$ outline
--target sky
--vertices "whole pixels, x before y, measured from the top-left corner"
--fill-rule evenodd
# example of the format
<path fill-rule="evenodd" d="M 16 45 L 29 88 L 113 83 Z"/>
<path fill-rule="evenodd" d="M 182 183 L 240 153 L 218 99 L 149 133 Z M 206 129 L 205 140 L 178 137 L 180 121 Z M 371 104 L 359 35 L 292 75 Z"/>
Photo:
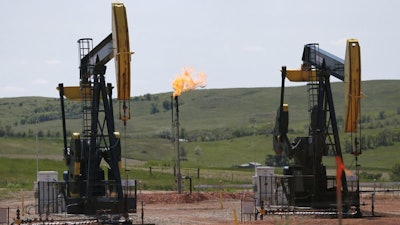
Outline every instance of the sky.
<path fill-rule="evenodd" d="M 304 45 L 310 43 L 319 43 L 319 47 L 339 57 L 344 59 L 346 38 L 358 38 L 361 48 L 362 72 L 362 80 L 399 79 L 397 66 L 399 62 L 400 42 L 399 15 L 400 1 L 390 0 L 340 0 L 332 1 L 310 0 L 297 1 L 283 0 L 129 0 L 123 1 L 127 11 L 129 28 L 130 48 L 134 52 L 131 63 L 131 96 L 169 92 L 173 92 L 171 83 L 181 72 L 183 67 L 192 67 L 196 72 L 204 72 L 207 76 L 207 89 L 250 87 L 279 87 L 281 82 L 280 70 L 283 65 L 289 68 L 299 68 Z M 57 87 L 60 82 L 67 86 L 79 86 L 79 60 L 77 40 L 81 38 L 92 38 L 95 46 L 111 33 L 111 1 L 101 0 L 14 0 L 0 2 L 0 41 L 1 45 L 0 58 L 0 98 L 28 96 L 58 97 Z M 115 85 L 114 60 L 107 64 L 106 81 Z"/>

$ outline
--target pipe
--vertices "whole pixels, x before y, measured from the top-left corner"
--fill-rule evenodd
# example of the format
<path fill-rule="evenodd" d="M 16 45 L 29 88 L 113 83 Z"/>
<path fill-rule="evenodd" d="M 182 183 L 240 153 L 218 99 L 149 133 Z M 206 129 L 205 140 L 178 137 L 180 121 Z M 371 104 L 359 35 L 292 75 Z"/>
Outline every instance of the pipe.
<path fill-rule="evenodd" d="M 175 130 L 175 144 L 176 150 L 177 156 L 176 154 L 177 172 L 177 178 L 178 194 L 181 194 L 182 192 L 181 176 L 180 165 L 180 155 L 179 136 L 179 111 L 178 96 L 175 96 L 176 111 Z"/>
<path fill-rule="evenodd" d="M 62 122 L 63 133 L 64 151 L 64 156 L 68 155 L 67 154 L 67 143 L 66 130 L 65 113 L 64 97 L 64 90 L 63 83 L 59 83 L 59 87 L 60 101 L 61 106 Z"/>

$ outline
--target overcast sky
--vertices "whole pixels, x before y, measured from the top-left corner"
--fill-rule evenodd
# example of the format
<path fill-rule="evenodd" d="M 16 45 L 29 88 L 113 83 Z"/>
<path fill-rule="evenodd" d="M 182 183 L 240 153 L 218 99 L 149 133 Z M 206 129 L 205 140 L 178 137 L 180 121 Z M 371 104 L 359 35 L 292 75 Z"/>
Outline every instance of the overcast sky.
<path fill-rule="evenodd" d="M 400 1 L 390 0 L 357 0 L 315 1 L 255 0 L 150 0 L 134 1 L 124 1 L 128 16 L 131 50 L 135 52 L 131 61 L 132 71 L 131 76 L 132 96 L 172 91 L 171 81 L 181 72 L 182 67 L 191 66 L 197 71 L 207 73 L 207 88 L 268 87 L 276 87 L 280 85 L 280 69 L 284 64 L 289 68 L 300 68 L 303 46 L 308 43 L 319 43 L 321 48 L 344 59 L 346 38 L 357 38 L 361 46 L 363 80 L 392 79 L 399 79 L 400 45 L 399 13 Z M 101 0 L 70 0 L 66 1 L 42 0 L 14 0 L 0 2 L 1 49 L 0 54 L 0 97 L 37 96 L 58 97 L 57 87 L 60 82 L 67 86 L 75 86 L 79 84 L 79 61 L 77 39 L 91 37 L 95 46 L 111 32 L 111 1 Z M 114 62 L 107 63 L 107 82 L 115 83 Z"/>

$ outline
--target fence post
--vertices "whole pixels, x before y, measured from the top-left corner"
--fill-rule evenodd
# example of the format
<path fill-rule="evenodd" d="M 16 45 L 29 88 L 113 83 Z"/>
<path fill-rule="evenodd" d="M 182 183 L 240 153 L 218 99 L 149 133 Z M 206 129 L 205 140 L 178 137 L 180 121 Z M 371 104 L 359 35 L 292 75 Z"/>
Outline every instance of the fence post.
<path fill-rule="evenodd" d="M 376 191 L 376 179 L 374 179 L 374 181 L 373 192 L 371 202 L 372 200 L 371 209 L 372 216 L 375 216 L 374 211 L 374 206 Z"/>

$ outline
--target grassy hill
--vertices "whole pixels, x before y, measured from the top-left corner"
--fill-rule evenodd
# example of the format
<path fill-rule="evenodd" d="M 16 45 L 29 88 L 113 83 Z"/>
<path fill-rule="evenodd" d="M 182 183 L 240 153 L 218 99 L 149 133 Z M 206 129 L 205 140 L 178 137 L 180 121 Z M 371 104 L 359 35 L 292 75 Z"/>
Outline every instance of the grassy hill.
<path fill-rule="evenodd" d="M 190 142 L 182 144 L 188 161 L 182 163 L 184 167 L 219 168 L 227 168 L 251 161 L 265 162 L 266 155 L 273 155 L 271 134 L 269 135 L 275 123 L 276 110 L 279 104 L 280 88 L 234 88 L 232 89 L 205 89 L 186 92 L 179 97 L 180 125 L 185 136 Z M 20 98 L 0 98 L 0 153 L 2 157 L 34 157 L 38 149 L 41 158 L 62 159 L 62 131 L 59 100 L 55 98 L 33 97 L 22 97 Z M 123 136 L 122 152 L 127 158 L 145 161 L 155 165 L 170 164 L 174 156 L 174 148 L 167 137 L 171 131 L 171 112 L 168 107 L 171 93 L 160 93 L 134 97 L 130 102 L 131 118 L 125 128 L 121 121 L 116 120 L 116 126 Z M 388 130 L 391 139 L 400 129 L 400 104 L 398 104 L 400 80 L 383 80 L 379 81 L 364 81 L 362 90 L 367 97 L 362 99 L 362 117 L 367 118 L 363 125 L 362 133 L 373 139 Z M 289 104 L 290 114 L 290 139 L 306 134 L 309 120 L 306 86 L 286 87 L 285 102 Z M 399 142 L 391 140 L 387 146 L 378 146 L 364 151 L 360 159 L 364 168 L 373 171 L 388 171 L 397 160 Z M 67 102 L 67 130 L 73 132 L 81 130 L 80 103 Z M 336 82 L 332 85 L 338 123 L 340 130 L 343 120 L 343 83 Z M 353 160 L 351 154 L 345 154 L 345 161 L 350 167 Z M 117 120 L 119 115 L 119 104 L 115 100 L 114 113 Z M 342 133 L 342 147 L 349 136 Z"/>

